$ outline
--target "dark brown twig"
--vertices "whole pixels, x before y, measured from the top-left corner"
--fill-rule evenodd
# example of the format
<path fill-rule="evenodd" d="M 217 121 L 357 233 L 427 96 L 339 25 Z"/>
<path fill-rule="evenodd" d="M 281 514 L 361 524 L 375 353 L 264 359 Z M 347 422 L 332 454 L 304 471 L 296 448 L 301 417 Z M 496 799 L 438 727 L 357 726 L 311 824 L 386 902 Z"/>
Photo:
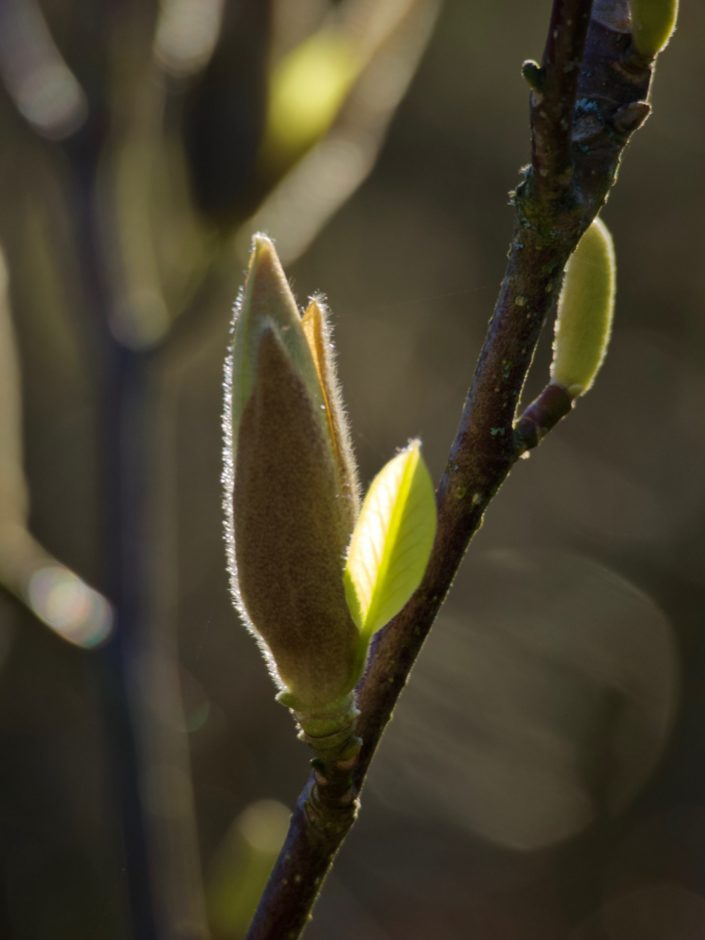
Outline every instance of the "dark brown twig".
<path fill-rule="evenodd" d="M 484 512 L 521 453 L 539 441 L 521 433 L 532 419 L 544 434 L 566 411 L 553 401 L 549 420 L 535 402 L 515 425 L 523 387 L 543 323 L 554 308 L 566 262 L 581 235 L 601 208 L 615 179 L 620 158 L 629 137 L 648 114 L 647 98 L 651 73 L 646 63 L 634 61 L 630 35 L 592 18 L 590 0 L 555 0 L 542 69 L 529 69 L 533 161 L 515 192 L 515 224 L 505 274 L 438 493 L 438 529 L 434 549 L 423 583 L 404 610 L 378 635 L 357 697 L 361 713 L 356 730 L 364 742 L 352 776 L 359 793 L 372 758 L 423 643 L 437 615 L 472 536 L 480 526 Z M 300 936 L 333 859 L 354 819 L 354 808 L 338 806 L 331 799 L 313 821 L 305 809 L 317 782 L 312 778 L 301 795 L 283 848 L 247 936 L 249 940 L 295 940 Z"/>
<path fill-rule="evenodd" d="M 554 0 L 539 77 L 539 88 L 532 89 L 532 166 L 536 174 L 537 188 L 549 194 L 564 187 L 569 183 L 572 166 L 571 133 L 573 112 L 578 79 L 581 68 L 582 57 L 590 19 L 592 0 Z"/>

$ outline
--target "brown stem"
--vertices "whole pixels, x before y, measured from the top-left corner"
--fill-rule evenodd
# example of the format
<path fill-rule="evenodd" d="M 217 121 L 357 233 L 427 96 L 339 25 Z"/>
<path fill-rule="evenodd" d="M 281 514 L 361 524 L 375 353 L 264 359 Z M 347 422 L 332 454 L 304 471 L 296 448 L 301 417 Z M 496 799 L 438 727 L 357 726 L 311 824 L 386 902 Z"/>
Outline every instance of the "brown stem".
<path fill-rule="evenodd" d="M 379 741 L 471 539 L 480 526 L 485 510 L 528 443 L 521 437 L 528 420 L 536 419 L 544 431 L 557 422 L 567 403 L 556 400 L 528 406 L 523 423 L 514 424 L 523 388 L 543 322 L 554 308 L 566 262 L 581 235 L 602 206 L 615 179 L 621 155 L 630 136 L 648 114 L 647 96 L 651 74 L 648 65 L 635 59 L 629 33 L 605 25 L 602 15 L 587 22 L 591 7 L 589 0 L 555 0 L 544 61 L 545 74 L 528 69 L 532 87 L 531 119 L 533 161 L 515 192 L 515 225 L 503 281 L 437 495 L 439 530 L 424 581 L 402 612 L 376 637 L 366 674 L 357 692 L 360 709 L 357 731 L 364 743 L 350 774 L 359 793 Z M 314 820 L 304 810 L 315 780 L 311 778 L 300 799 L 285 844 L 254 919 L 247 940 L 296 940 L 302 931 L 331 863 L 355 817 L 354 804 L 343 818 L 335 800 L 320 804 Z M 550 403 L 551 417 L 541 424 Z"/>
<path fill-rule="evenodd" d="M 554 0 L 541 67 L 541 90 L 532 91 L 532 165 L 537 177 L 538 186 L 548 194 L 568 183 L 572 164 L 571 139 L 572 119 L 578 80 L 592 7 L 592 0 Z"/>
<path fill-rule="evenodd" d="M 569 414 L 574 404 L 574 400 L 563 386 L 551 383 L 545 387 L 537 398 L 526 407 L 515 427 L 515 443 L 520 454 L 537 446 L 543 438 L 551 430 L 565 417 Z"/>
<path fill-rule="evenodd" d="M 312 822 L 308 808 L 316 783 L 312 777 L 302 792 L 293 813 L 286 839 L 259 904 L 257 912 L 245 940 L 297 940 L 310 918 L 310 912 L 337 853 L 354 821 L 357 809 L 357 802 L 337 811 L 329 808 L 326 813 L 328 824 L 322 828 Z"/>

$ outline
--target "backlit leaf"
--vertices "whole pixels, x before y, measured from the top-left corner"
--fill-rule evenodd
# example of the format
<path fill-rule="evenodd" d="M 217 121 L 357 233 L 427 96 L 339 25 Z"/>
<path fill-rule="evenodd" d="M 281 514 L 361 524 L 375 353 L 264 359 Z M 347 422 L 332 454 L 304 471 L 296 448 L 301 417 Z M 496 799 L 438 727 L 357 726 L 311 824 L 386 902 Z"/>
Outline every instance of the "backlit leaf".
<path fill-rule="evenodd" d="M 408 447 L 389 462 L 374 479 L 366 496 L 351 541 L 344 573 L 345 593 L 352 617 L 364 636 L 368 637 L 387 623 L 406 603 L 420 583 L 427 565 L 434 539 L 436 526 L 436 510 L 432 481 L 420 452 L 420 441 L 412 441 Z"/>

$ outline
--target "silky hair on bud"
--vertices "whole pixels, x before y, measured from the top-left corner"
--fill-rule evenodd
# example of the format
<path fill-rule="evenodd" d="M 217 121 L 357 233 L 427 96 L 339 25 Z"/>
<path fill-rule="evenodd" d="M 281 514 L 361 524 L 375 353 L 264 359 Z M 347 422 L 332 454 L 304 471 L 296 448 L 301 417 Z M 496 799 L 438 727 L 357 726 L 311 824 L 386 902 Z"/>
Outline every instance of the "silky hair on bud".
<path fill-rule="evenodd" d="M 345 552 L 358 511 L 357 475 L 336 377 L 325 308 L 315 299 L 302 317 L 271 240 L 261 234 L 255 237 L 244 286 L 236 305 L 224 378 L 224 509 L 228 567 L 234 604 L 247 628 L 255 636 L 277 686 L 294 697 L 303 711 L 312 714 L 349 694 L 357 677 L 359 634 L 347 607 L 342 576 Z"/>

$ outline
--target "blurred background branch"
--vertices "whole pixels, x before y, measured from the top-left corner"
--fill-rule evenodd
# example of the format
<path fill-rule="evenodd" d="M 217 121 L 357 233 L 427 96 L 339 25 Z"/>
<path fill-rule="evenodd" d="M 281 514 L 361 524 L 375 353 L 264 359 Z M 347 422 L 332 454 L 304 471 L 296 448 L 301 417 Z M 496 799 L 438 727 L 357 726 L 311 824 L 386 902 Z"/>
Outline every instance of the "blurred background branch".
<path fill-rule="evenodd" d="M 8 275 L 3 255 L 0 251 L 0 585 L 26 606 L 32 614 L 65 640 L 84 648 L 99 646 L 111 635 L 113 616 L 109 603 L 77 575 L 42 547 L 29 531 L 29 493 L 24 471 L 24 456 L 20 394 L 21 381 L 12 321 L 10 316 Z"/>

